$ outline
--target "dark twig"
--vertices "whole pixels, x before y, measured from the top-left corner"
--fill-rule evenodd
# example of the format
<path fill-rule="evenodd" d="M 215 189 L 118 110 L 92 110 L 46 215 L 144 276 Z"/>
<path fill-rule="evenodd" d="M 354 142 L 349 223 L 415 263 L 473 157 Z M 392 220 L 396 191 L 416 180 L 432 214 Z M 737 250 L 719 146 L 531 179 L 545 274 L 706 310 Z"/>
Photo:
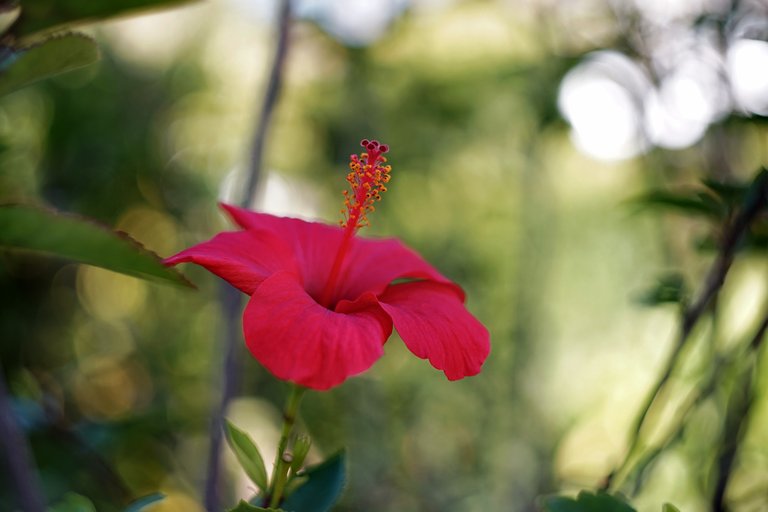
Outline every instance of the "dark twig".
<path fill-rule="evenodd" d="M 607 476 L 602 487 L 606 489 L 611 487 L 615 476 L 626 469 L 639 445 L 641 430 L 646 421 L 649 411 L 669 379 L 694 328 L 705 312 L 710 303 L 722 287 L 733 260 L 740 241 L 752 222 L 768 201 L 768 171 L 763 170 L 758 175 L 751 189 L 751 194 L 745 199 L 744 206 L 726 227 L 723 233 L 719 250 L 714 261 L 707 274 L 703 288 L 697 299 L 684 311 L 679 333 L 664 370 L 656 384 L 649 394 L 634 424 L 627 454 L 622 465 Z"/>
<path fill-rule="evenodd" d="M 0 444 L 3 448 L 0 452 L 4 454 L 7 471 L 17 492 L 19 503 L 24 511 L 31 512 L 45 512 L 45 507 L 40 482 L 29 449 L 26 439 L 22 433 L 12 410 L 5 385 L 5 379 L 0 366 Z"/>
<path fill-rule="evenodd" d="M 206 510 L 212 512 L 220 511 L 219 485 L 221 466 L 220 454 L 223 441 L 224 416 L 239 384 L 240 372 L 238 350 L 240 346 L 239 318 L 242 304 L 240 292 L 226 283 L 222 283 L 220 297 L 226 329 L 225 344 L 225 355 L 222 367 L 222 375 L 223 385 L 220 400 L 211 422 L 210 441 L 204 499 Z M 239 202 L 242 207 L 249 207 L 261 176 L 263 150 L 268 129 L 279 94 L 288 46 L 288 37 L 291 15 L 291 0 L 283 0 L 281 4 L 278 26 L 277 42 L 273 61 L 259 116 L 253 136 L 249 161 L 246 185 Z"/>

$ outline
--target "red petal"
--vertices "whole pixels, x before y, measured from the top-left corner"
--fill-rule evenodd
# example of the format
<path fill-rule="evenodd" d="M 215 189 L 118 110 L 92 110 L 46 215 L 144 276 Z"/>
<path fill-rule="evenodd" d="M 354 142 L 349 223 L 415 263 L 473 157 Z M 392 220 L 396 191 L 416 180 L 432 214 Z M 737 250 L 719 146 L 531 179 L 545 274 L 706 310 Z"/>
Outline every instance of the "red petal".
<path fill-rule="evenodd" d="M 221 204 L 235 222 L 244 229 L 257 232 L 268 232 L 282 240 L 285 245 L 289 247 L 300 271 L 304 287 L 311 296 L 317 297 L 321 294 L 329 275 L 337 251 L 341 243 L 343 233 L 340 228 L 320 223 L 310 222 L 288 217 L 279 217 L 267 214 L 255 212 L 226 204 Z"/>
<path fill-rule="evenodd" d="M 382 293 L 391 282 L 397 279 L 424 279 L 449 284 L 450 282 L 415 252 L 396 239 L 369 239 L 355 237 L 345 258 L 337 288 L 331 303 L 335 304 L 342 299 L 355 300 L 365 292 Z M 317 298 L 324 287 L 343 236 L 343 229 L 329 225 L 290 218 L 278 217 L 222 204 L 234 221 L 243 228 L 257 231 L 266 230 L 279 237 L 293 250 L 302 274 L 304 286 L 310 295 Z M 457 285 L 456 292 L 463 293 Z"/>
<path fill-rule="evenodd" d="M 396 279 L 422 279 L 452 285 L 463 301 L 464 296 L 462 289 L 452 283 L 414 251 L 397 239 L 367 239 L 358 237 L 354 239 L 341 274 L 340 283 L 336 295 L 336 300 L 345 299 L 354 299 L 364 292 L 369 291 L 379 295 Z"/>
<path fill-rule="evenodd" d="M 282 270 L 297 272 L 296 263 L 290 251 L 280 239 L 268 233 L 254 233 L 246 231 L 220 233 L 210 240 L 196 245 L 164 260 L 165 265 L 175 265 L 180 263 L 189 262 L 197 264 L 216 274 L 247 294 L 252 294 L 261 282 L 270 275 Z"/>
<path fill-rule="evenodd" d="M 313 389 L 324 390 L 340 384 L 349 377 L 365 371 L 384 353 L 382 347 L 392 330 L 392 322 L 388 315 L 381 310 L 372 294 L 367 294 L 354 303 L 345 302 L 336 313 L 318 305 L 304 290 L 294 275 L 286 272 L 279 272 L 265 280 L 257 289 L 246 306 L 243 319 L 246 342 L 254 357 L 279 379 L 290 381 Z"/>
<path fill-rule="evenodd" d="M 450 381 L 477 374 L 490 351 L 489 334 L 486 328 L 468 312 L 453 287 L 427 281 L 391 285 L 379 299 L 381 307 L 390 315 L 399 334 L 409 349 L 418 357 L 429 360 L 434 367 L 443 371 Z"/>

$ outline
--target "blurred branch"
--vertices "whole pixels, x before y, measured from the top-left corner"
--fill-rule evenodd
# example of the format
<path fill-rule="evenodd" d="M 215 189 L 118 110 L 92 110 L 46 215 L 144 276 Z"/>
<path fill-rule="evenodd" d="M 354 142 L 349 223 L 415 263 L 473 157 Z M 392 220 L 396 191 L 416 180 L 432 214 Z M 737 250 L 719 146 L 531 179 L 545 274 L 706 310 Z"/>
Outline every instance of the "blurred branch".
<path fill-rule="evenodd" d="M 230 402 L 238 387 L 240 379 L 240 372 L 238 351 L 240 343 L 239 318 L 242 304 L 240 292 L 226 283 L 222 283 L 220 297 L 226 329 L 225 342 L 225 353 L 221 378 L 223 382 L 222 392 L 218 406 L 214 413 L 211 424 L 207 471 L 204 494 L 204 501 L 207 512 L 220 511 L 219 486 L 221 467 L 220 453 L 223 441 L 224 418 Z M 279 94 L 288 47 L 288 35 L 291 17 L 291 0 L 282 0 L 279 14 L 277 40 L 274 57 L 267 85 L 253 137 L 251 148 L 246 185 L 239 202 L 242 207 L 249 207 L 262 173 L 263 150 L 268 129 Z"/>
<path fill-rule="evenodd" d="M 631 434 L 631 439 L 626 457 L 620 467 L 607 476 L 602 487 L 608 489 L 615 485 L 614 479 L 617 475 L 626 471 L 634 453 L 638 448 L 640 440 L 640 433 L 646 421 L 649 412 L 664 387 L 669 380 L 692 331 L 706 311 L 707 307 L 723 286 L 727 274 L 731 266 L 740 241 L 752 222 L 768 201 L 768 171 L 764 170 L 759 173 L 754 182 L 741 210 L 724 229 L 719 251 L 707 274 L 703 288 L 697 299 L 684 310 L 679 334 L 663 372 L 656 384 L 649 394 L 634 424 Z"/>
<path fill-rule="evenodd" d="M 210 429 L 210 439 L 204 497 L 205 508 L 209 512 L 216 512 L 221 510 L 219 495 L 219 487 L 221 468 L 220 454 L 223 441 L 224 420 L 229 404 L 239 385 L 241 369 L 238 363 L 239 359 L 238 352 L 240 338 L 238 326 L 238 322 L 241 306 L 241 296 L 239 291 L 224 281 L 220 286 L 220 293 L 219 297 L 221 304 L 225 329 L 225 334 L 224 338 L 225 350 L 222 367 L 222 389 L 219 403 L 213 414 Z"/>
<path fill-rule="evenodd" d="M 712 500 L 712 511 L 723 512 L 727 510 L 725 506 L 725 494 L 732 472 L 738 449 L 744 436 L 750 412 L 755 400 L 755 391 L 754 387 L 756 362 L 758 359 L 756 355 L 751 365 L 746 370 L 744 381 L 741 388 L 737 387 L 728 408 L 725 423 L 725 430 L 718 456 L 718 473 Z M 762 321 L 748 347 L 752 354 L 757 354 L 762 344 L 768 329 L 768 311 Z"/>
<path fill-rule="evenodd" d="M 708 372 L 703 385 L 692 391 L 677 411 L 679 418 L 675 427 L 670 432 L 667 439 L 647 453 L 635 464 L 632 472 L 636 480 L 633 493 L 639 492 L 644 474 L 657 457 L 682 438 L 683 428 L 690 417 L 694 409 L 720 389 L 724 370 L 737 364 L 745 355 L 744 350 L 746 350 L 746 357 L 756 355 L 768 329 L 768 307 L 762 321 L 751 341 L 744 347 L 738 344 L 727 354 L 717 357 Z M 720 472 L 721 477 L 731 470 Z"/>
<path fill-rule="evenodd" d="M 29 449 L 27 442 L 16 421 L 5 385 L 5 377 L 0 366 L 0 446 L 2 446 L 7 469 L 17 493 L 21 508 L 27 512 L 45 512 L 45 507 L 41 485 Z"/>
<path fill-rule="evenodd" d="M 282 0 L 278 24 L 277 42 L 272 66 L 261 108 L 261 112 L 255 128 L 251 148 L 248 177 L 245 190 L 240 205 L 247 208 L 252 200 L 262 173 L 263 153 L 267 133 L 277 101 L 281 87 L 285 61 L 288 49 L 288 36 L 291 14 L 291 0 Z"/>

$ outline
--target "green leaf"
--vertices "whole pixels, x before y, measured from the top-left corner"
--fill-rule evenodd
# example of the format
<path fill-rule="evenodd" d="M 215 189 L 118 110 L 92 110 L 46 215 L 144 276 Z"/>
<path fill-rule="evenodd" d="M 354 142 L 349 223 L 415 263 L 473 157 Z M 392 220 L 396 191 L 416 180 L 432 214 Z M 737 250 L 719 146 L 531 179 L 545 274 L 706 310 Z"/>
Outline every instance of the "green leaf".
<path fill-rule="evenodd" d="M 287 512 L 327 512 L 338 500 L 342 493 L 346 481 L 345 458 L 345 452 L 342 450 L 322 463 L 307 469 L 303 476 L 307 481 L 286 498 L 282 506 Z"/>
<path fill-rule="evenodd" d="M 177 270 L 163 266 L 158 256 L 148 250 L 124 233 L 116 232 L 85 218 L 27 205 L 12 205 L 0 205 L 0 247 L 38 251 L 44 252 L 141 278 L 159 279 L 182 285 L 192 286 Z"/>
<path fill-rule="evenodd" d="M 744 205 L 750 204 L 763 201 L 765 197 L 766 190 L 768 187 L 768 168 L 762 167 L 757 173 L 755 177 L 745 191 L 742 200 Z"/>
<path fill-rule="evenodd" d="M 293 447 L 293 459 L 291 463 L 291 471 L 294 473 L 300 471 L 303 465 L 311 446 L 311 439 L 306 435 L 300 435 L 296 440 Z"/>
<path fill-rule="evenodd" d="M 19 38 L 25 37 L 43 31 L 49 31 L 65 25 L 81 24 L 128 14 L 134 14 L 144 11 L 172 7 L 191 2 L 188 0 L 116 0 L 104 1 L 82 0 L 31 0 L 22 2 L 23 14 L 12 32 Z"/>
<path fill-rule="evenodd" d="M 234 426 L 233 424 L 226 420 L 226 435 L 227 441 L 230 447 L 235 454 L 241 466 L 249 477 L 257 487 L 263 491 L 267 490 L 267 473 L 263 459 L 257 447 L 248 434 Z"/>
<path fill-rule="evenodd" d="M 40 80 L 93 63 L 99 59 L 98 48 L 92 39 L 84 35 L 78 34 L 64 34 L 50 39 L 37 45 L 25 48 L 12 49 L 8 55 L 0 61 L 0 96 Z"/>
<path fill-rule="evenodd" d="M 661 190 L 655 190 L 634 199 L 629 202 L 641 207 L 676 211 L 683 214 L 716 218 L 721 218 L 725 212 L 722 203 L 715 197 L 709 193 L 697 191 L 685 192 L 672 192 Z"/>
<path fill-rule="evenodd" d="M 155 493 L 140 498 L 134 501 L 126 508 L 124 512 L 139 512 L 148 506 L 156 503 L 164 499 L 165 495 L 161 493 Z"/>
<path fill-rule="evenodd" d="M 703 179 L 702 183 L 720 198 L 722 202 L 731 207 L 735 207 L 742 201 L 748 186 L 742 183 L 729 183 L 707 179 Z"/>
<path fill-rule="evenodd" d="M 568 497 L 559 496 L 545 497 L 542 501 L 543 512 L 637 512 L 634 508 L 618 497 L 603 492 L 593 493 L 581 490 L 576 499 Z"/>
<path fill-rule="evenodd" d="M 644 305 L 653 306 L 668 303 L 683 303 L 687 298 L 687 290 L 684 278 L 680 273 L 671 273 L 660 277 L 654 285 L 636 298 L 637 302 Z"/>
<path fill-rule="evenodd" d="M 264 508 L 253 505 L 241 500 L 236 507 L 227 510 L 227 512 L 287 512 L 282 509 Z"/>
<path fill-rule="evenodd" d="M 96 509 L 93 503 L 87 498 L 81 495 L 72 492 L 68 492 L 61 501 L 51 508 L 50 507 L 49 512 L 96 512 Z"/>
<path fill-rule="evenodd" d="M 669 503 L 664 503 L 662 508 L 662 512 L 681 512 L 678 508 L 673 505 Z"/>
<path fill-rule="evenodd" d="M 14 22 L 18 19 L 21 9 L 18 4 L 11 4 L 7 5 L 0 5 L 0 35 L 6 32 Z"/>

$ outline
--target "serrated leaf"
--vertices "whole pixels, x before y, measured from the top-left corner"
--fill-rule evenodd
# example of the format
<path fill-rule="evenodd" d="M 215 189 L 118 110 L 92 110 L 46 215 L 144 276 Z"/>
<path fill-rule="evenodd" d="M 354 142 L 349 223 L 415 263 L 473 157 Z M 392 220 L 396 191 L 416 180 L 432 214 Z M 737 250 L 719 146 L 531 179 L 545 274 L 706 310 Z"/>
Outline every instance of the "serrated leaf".
<path fill-rule="evenodd" d="M 288 512 L 328 512 L 340 497 L 346 482 L 346 457 L 343 450 L 329 458 L 321 464 L 307 468 L 303 476 L 307 481 L 288 496 L 282 504 L 282 508 Z"/>
<path fill-rule="evenodd" d="M 128 14 L 135 14 L 145 11 L 173 7 L 191 2 L 188 0 L 113 0 L 107 1 L 59 0 L 37 0 L 26 2 L 23 7 L 23 14 L 13 29 L 13 33 L 20 38 L 26 37 L 39 32 L 59 28 L 65 25 L 82 24 Z"/>
<path fill-rule="evenodd" d="M 570 497 L 558 496 L 545 497 L 541 500 L 542 506 L 544 512 L 636 512 L 636 510 L 620 498 L 603 492 L 593 493 L 585 491 L 581 491 L 575 499 Z"/>
<path fill-rule="evenodd" d="M 37 45 L 25 48 L 14 48 L 7 57 L 0 62 L 0 96 L 40 80 L 68 71 L 82 67 L 97 61 L 99 57 L 98 49 L 93 39 L 81 34 L 65 34 L 47 40 Z"/>
<path fill-rule="evenodd" d="M 241 500 L 236 507 L 227 510 L 227 512 L 287 512 L 283 509 L 265 508 L 253 505 Z"/>
<path fill-rule="evenodd" d="M 134 501 L 126 508 L 124 512 L 139 512 L 148 506 L 156 503 L 164 499 L 165 495 L 161 493 L 155 493 L 139 498 Z"/>
<path fill-rule="evenodd" d="M 228 444 L 236 456 L 241 466 L 249 477 L 257 487 L 263 491 L 267 490 L 267 473 L 263 459 L 257 447 L 248 434 L 236 427 L 227 420 L 225 420 L 226 436 Z"/>
<path fill-rule="evenodd" d="M 49 509 L 49 512 L 96 512 L 96 509 L 93 503 L 87 498 L 79 494 L 68 492 L 57 504 Z"/>
<path fill-rule="evenodd" d="M 21 7 L 17 4 L 12 4 L 8 5 L 4 5 L 0 6 L 0 35 L 6 32 L 10 27 L 18 18 L 21 11 Z"/>
<path fill-rule="evenodd" d="M 91 220 L 81 217 L 27 205 L 0 205 L 0 248 L 6 248 L 39 251 L 141 278 L 148 279 L 158 279 L 182 285 L 192 286 L 177 270 L 164 266 L 160 258 L 124 233 L 113 231 Z"/>

